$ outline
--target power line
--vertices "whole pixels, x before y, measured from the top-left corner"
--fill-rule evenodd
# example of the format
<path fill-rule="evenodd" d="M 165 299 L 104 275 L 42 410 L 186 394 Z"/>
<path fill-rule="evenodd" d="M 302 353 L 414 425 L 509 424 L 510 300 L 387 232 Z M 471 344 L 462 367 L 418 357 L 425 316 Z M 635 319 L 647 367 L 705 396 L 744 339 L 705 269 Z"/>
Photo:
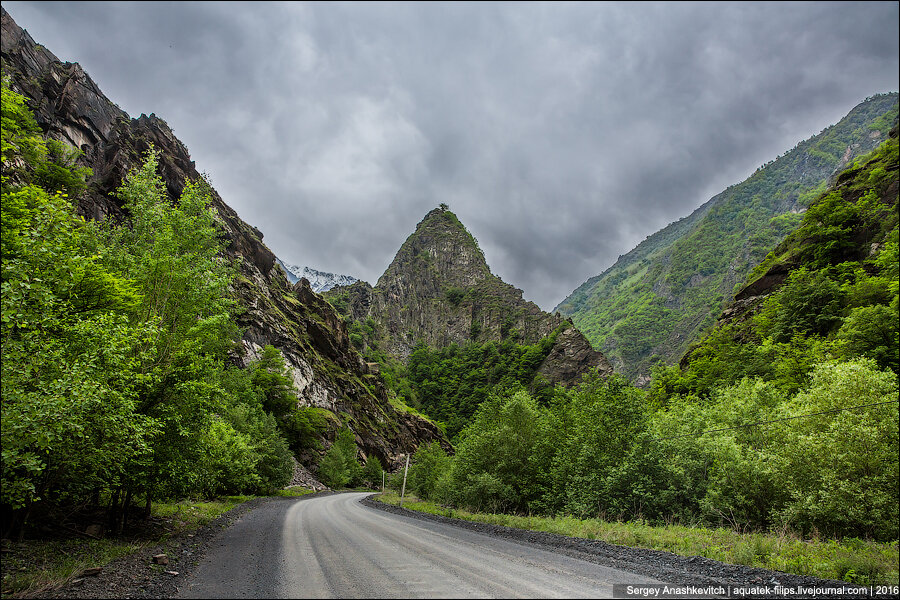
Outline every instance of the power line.
<path fill-rule="evenodd" d="M 889 401 L 836 409 L 778 419 L 763 421 L 736 426 L 704 431 L 696 433 L 687 434 L 658 438 L 653 438 L 658 441 L 698 436 L 709 433 L 725 431 L 744 428 L 748 427 L 792 420 L 806 417 L 822 415 L 868 407 L 890 404 L 900 402 L 900 399 Z"/>

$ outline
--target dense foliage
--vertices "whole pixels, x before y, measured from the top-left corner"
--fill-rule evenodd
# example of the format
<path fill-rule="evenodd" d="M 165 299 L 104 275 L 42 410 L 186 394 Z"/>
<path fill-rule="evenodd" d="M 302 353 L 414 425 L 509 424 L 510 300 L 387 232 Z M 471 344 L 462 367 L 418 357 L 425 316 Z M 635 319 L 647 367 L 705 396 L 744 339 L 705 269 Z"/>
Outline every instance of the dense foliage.
<path fill-rule="evenodd" d="M 549 390 L 547 385 L 535 380 L 537 369 L 548 354 L 556 338 L 554 334 L 533 345 L 522 345 L 507 341 L 500 343 L 489 342 L 482 344 L 471 342 L 463 346 L 451 345 L 437 350 L 420 343 L 409 356 L 406 373 L 414 404 L 419 410 L 445 424 L 448 436 L 454 437 L 470 422 L 477 409 L 489 396 L 492 390 L 518 384 L 530 387 L 533 392 L 545 395 Z"/>
<path fill-rule="evenodd" d="M 790 529 L 806 535 L 853 536 L 896 541 L 900 530 L 898 510 L 900 474 L 898 416 L 898 317 L 897 139 L 895 134 L 875 152 L 857 162 L 809 208 L 798 226 L 751 277 L 757 278 L 774 265 L 789 265 L 787 280 L 741 320 L 719 327 L 694 348 L 685 367 L 656 368 L 650 391 L 639 390 L 617 377 L 588 377 L 571 391 L 557 390 L 549 400 L 539 401 L 523 387 L 493 388 L 458 437 L 456 456 L 448 457 L 435 445 L 421 449 L 411 462 L 410 489 L 422 497 L 469 509 L 664 522 L 723 524 L 739 529 Z"/>
<path fill-rule="evenodd" d="M 872 149 L 873 132 L 887 133 L 897 116 L 897 94 L 883 94 L 868 99 L 838 123 L 758 169 L 751 177 L 719 194 L 688 217 L 649 237 L 605 272 L 582 285 L 556 308 L 564 315 L 570 316 L 585 336 L 611 360 L 619 372 L 631 378 L 649 374 L 654 363 L 674 364 L 697 337 L 713 324 L 733 290 L 764 257 L 800 223 L 802 211 L 825 190 L 825 181 L 852 151 Z M 832 249 L 851 240 L 834 238 Z M 820 203 L 823 214 L 830 209 Z"/>
<path fill-rule="evenodd" d="M 759 377 L 718 389 L 707 402 L 675 397 L 665 409 L 650 409 L 644 392 L 615 377 L 605 380 L 589 378 L 571 392 L 558 392 L 556 401 L 545 408 L 523 389 L 495 396 L 481 405 L 472 423 L 462 432 L 455 456 L 449 457 L 436 445 L 424 447 L 413 457 L 407 488 L 419 496 L 472 510 L 544 514 L 569 514 L 581 517 L 725 525 L 740 529 L 789 528 L 807 535 L 854 536 L 894 541 L 898 535 L 898 422 L 896 377 L 865 358 L 846 362 L 829 361 L 816 364 L 808 385 L 792 396 Z"/>
<path fill-rule="evenodd" d="M 334 441 L 319 463 L 318 468 L 318 478 L 326 485 L 333 488 L 340 488 L 363 485 L 371 487 L 381 486 L 383 467 L 376 457 L 369 457 L 363 466 L 357 460 L 358 450 L 354 434 L 348 429 L 344 428 L 338 432 Z"/>
<path fill-rule="evenodd" d="M 276 421 L 290 411 L 283 364 L 274 349 L 265 351 L 261 362 L 247 372 L 226 366 L 227 353 L 237 336 L 227 287 L 234 273 L 223 258 L 215 212 L 208 207 L 209 190 L 205 181 L 189 182 L 177 203 L 171 203 L 157 172 L 157 157 L 151 149 L 140 167 L 129 174 L 118 193 L 129 217 L 125 224 L 86 222 L 75 214 L 72 196 L 84 188 L 85 170 L 72 167 L 76 154 L 55 142 L 45 142 L 21 97 L 3 84 L 2 276 L 2 506 L 5 532 L 22 528 L 31 514 L 104 501 L 113 527 L 121 529 L 132 500 L 176 496 L 265 491 L 286 485 L 292 470 L 290 451 Z"/>

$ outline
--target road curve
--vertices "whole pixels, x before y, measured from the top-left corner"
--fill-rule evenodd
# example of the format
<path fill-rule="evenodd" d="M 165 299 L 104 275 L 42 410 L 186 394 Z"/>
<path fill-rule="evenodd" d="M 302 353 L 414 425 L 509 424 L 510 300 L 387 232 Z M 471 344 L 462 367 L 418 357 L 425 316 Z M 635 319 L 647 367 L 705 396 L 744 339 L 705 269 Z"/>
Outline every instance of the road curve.
<path fill-rule="evenodd" d="M 663 583 L 649 578 L 562 555 L 541 548 L 497 538 L 450 525 L 406 517 L 368 508 L 358 502 L 368 493 L 349 493 L 268 503 L 248 513 L 221 534 L 179 591 L 179 598 L 554 598 L 611 598 L 613 583 Z"/>

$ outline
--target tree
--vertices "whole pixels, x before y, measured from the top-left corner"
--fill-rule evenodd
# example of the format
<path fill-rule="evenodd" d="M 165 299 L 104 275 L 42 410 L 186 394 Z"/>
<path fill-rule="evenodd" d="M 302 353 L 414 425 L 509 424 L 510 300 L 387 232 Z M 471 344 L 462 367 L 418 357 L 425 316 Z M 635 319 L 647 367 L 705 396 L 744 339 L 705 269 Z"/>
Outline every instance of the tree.
<path fill-rule="evenodd" d="M 890 306 L 880 305 L 864 306 L 852 309 L 850 315 L 846 318 L 836 338 L 845 342 L 845 352 L 850 356 L 864 356 L 875 360 L 880 368 L 888 368 L 900 374 L 900 356 L 898 356 L 898 303 L 896 297 Z"/>
<path fill-rule="evenodd" d="M 898 456 L 898 417 L 896 373 L 878 370 L 874 362 L 868 359 L 857 359 L 846 363 L 830 362 L 819 364 L 813 371 L 811 387 L 783 405 L 781 413 L 786 418 L 810 415 L 783 422 L 779 427 L 782 442 L 777 455 L 776 467 L 780 476 L 778 483 L 788 494 L 788 501 L 778 515 L 781 520 L 805 532 L 815 529 L 828 535 L 862 535 L 881 540 L 897 539 L 898 533 L 898 482 L 900 475 Z"/>
<path fill-rule="evenodd" d="M 495 396 L 479 406 L 472 422 L 461 435 L 451 473 L 454 502 L 476 509 L 527 511 L 541 501 L 549 483 L 546 468 L 554 451 L 549 444 L 549 417 L 547 409 L 540 406 L 535 399 L 524 390 L 520 389 L 506 396 Z"/>
<path fill-rule="evenodd" d="M 136 284 L 105 263 L 97 252 L 97 232 L 75 216 L 72 201 L 61 192 L 34 185 L 35 175 L 47 162 L 46 147 L 21 96 L 11 92 L 3 81 L 2 268 L 2 378 L 2 501 L 5 532 L 17 529 L 20 535 L 33 505 L 76 500 L 125 475 L 129 464 L 144 460 L 149 453 L 148 440 L 156 430 L 153 418 L 134 414 L 137 400 L 133 382 L 133 349 L 153 328 L 129 322 L 128 314 L 141 300 Z M 67 173 L 62 179 L 79 180 L 83 173 Z"/>
<path fill-rule="evenodd" d="M 251 365 L 252 383 L 261 395 L 262 403 L 265 410 L 280 419 L 291 413 L 297 403 L 297 397 L 293 385 L 293 381 L 288 374 L 283 357 L 277 349 L 270 345 L 265 345 L 259 358 Z"/>
<path fill-rule="evenodd" d="M 204 455 L 203 435 L 214 423 L 213 415 L 220 410 L 223 396 L 214 373 L 218 371 L 227 351 L 238 335 L 230 314 L 234 303 L 227 290 L 235 272 L 224 257 L 215 211 L 210 206 L 210 190 L 206 181 L 188 182 L 176 204 L 169 199 L 163 179 L 157 174 L 159 155 L 152 147 L 139 167 L 129 172 L 119 191 L 129 217 L 123 227 L 107 223 L 94 225 L 102 238 L 97 250 L 106 265 L 133 281 L 142 297 L 128 313 L 130 324 L 153 329 L 133 349 L 133 389 L 137 397 L 136 413 L 158 423 L 158 433 L 152 438 L 153 459 L 136 465 L 114 487 L 114 497 L 127 506 L 133 493 L 144 492 L 148 502 L 154 496 L 189 493 L 202 479 L 196 467 Z"/>
<path fill-rule="evenodd" d="M 444 451 L 439 442 L 435 441 L 420 447 L 412 457 L 409 470 L 407 487 L 422 499 L 433 499 L 437 482 L 450 468 L 451 460 Z"/>
<path fill-rule="evenodd" d="M 362 472 L 362 467 L 357 463 L 356 456 L 358 451 L 353 433 L 348 429 L 344 428 L 339 431 L 333 444 L 320 461 L 318 475 L 321 482 L 332 488 L 339 488 L 344 487 L 358 479 Z"/>

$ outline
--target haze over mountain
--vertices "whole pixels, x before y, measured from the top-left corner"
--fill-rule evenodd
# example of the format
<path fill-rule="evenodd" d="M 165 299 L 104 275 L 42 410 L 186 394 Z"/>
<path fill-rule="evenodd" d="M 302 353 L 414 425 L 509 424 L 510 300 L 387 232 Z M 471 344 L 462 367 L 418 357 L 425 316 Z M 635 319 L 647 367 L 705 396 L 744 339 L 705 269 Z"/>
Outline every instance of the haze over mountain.
<path fill-rule="evenodd" d="M 320 270 L 376 280 L 422 215 L 444 201 L 477 237 L 494 271 L 547 311 L 583 281 L 603 271 L 649 235 L 687 215 L 718 192 L 750 175 L 757 167 L 837 121 L 865 97 L 898 89 L 898 4 L 894 2 L 750 3 L 521 3 L 281 4 L 9 2 L 3 4 L 32 35 L 64 59 L 78 61 L 129 114 L 154 113 L 164 116 L 242 218 L 266 233 L 266 242 L 278 256 L 298 258 Z"/>

